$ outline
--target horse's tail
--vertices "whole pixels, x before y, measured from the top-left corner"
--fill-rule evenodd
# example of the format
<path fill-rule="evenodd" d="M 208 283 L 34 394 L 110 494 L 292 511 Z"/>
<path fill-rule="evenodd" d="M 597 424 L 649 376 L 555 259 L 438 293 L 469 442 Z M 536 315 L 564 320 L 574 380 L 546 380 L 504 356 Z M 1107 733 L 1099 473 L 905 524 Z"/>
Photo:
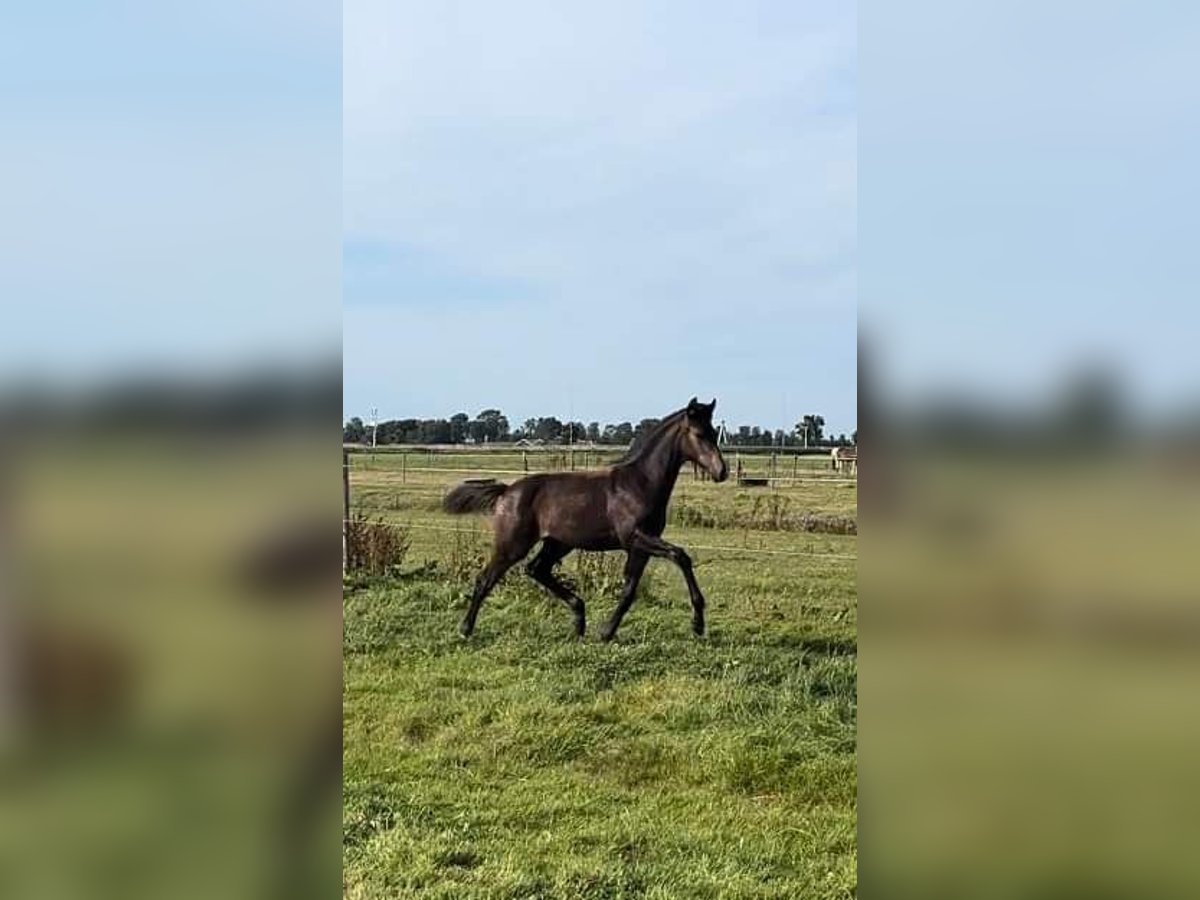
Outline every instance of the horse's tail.
<path fill-rule="evenodd" d="M 445 497 L 442 505 L 445 512 L 452 514 L 490 513 L 500 498 L 508 490 L 508 485 L 496 482 L 484 483 L 465 482 L 452 489 Z"/>

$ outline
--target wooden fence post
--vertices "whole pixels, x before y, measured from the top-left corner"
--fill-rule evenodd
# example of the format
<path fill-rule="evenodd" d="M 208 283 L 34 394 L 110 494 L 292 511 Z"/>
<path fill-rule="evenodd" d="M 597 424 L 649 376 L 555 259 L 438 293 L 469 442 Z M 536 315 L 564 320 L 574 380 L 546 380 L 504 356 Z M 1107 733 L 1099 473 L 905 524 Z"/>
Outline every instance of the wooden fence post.
<path fill-rule="evenodd" d="M 342 538 L 343 572 L 349 572 L 349 557 L 348 534 L 350 514 L 349 471 L 348 451 L 343 447 L 342 456 L 343 520 Z"/>

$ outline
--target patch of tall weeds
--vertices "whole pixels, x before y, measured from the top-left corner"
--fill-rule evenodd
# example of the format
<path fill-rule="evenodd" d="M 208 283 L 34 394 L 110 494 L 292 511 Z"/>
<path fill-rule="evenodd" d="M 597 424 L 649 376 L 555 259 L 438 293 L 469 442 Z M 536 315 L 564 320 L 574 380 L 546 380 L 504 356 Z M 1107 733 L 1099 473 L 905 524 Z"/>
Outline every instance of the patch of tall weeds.
<path fill-rule="evenodd" d="M 411 537 L 408 527 L 386 522 L 381 518 L 371 519 L 361 513 L 355 513 L 346 525 L 346 548 L 348 569 L 353 572 L 374 576 L 396 574 L 402 566 L 411 546 Z"/>

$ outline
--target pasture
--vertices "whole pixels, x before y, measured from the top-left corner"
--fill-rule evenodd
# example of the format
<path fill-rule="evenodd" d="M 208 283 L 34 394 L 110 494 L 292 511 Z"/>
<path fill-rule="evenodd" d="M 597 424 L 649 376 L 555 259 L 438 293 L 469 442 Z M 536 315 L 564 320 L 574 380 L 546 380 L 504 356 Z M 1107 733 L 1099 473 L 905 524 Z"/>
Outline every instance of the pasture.
<path fill-rule="evenodd" d="M 588 603 L 588 635 L 575 641 L 568 610 L 515 568 L 487 600 L 474 637 L 464 642 L 455 629 L 491 538 L 485 518 L 451 518 L 438 510 L 445 489 L 481 470 L 514 470 L 497 478 L 512 482 L 524 471 L 571 465 L 562 455 L 491 451 L 408 455 L 370 452 L 351 454 L 351 513 L 391 523 L 408 548 L 402 564 L 387 576 L 348 575 L 344 592 L 344 895 L 353 898 L 412 896 L 456 898 L 850 897 L 856 892 L 856 486 L 830 472 L 826 456 L 779 461 L 775 471 L 790 478 L 767 489 L 695 481 L 688 466 L 680 476 L 665 537 L 689 549 L 708 600 L 708 636 L 693 638 L 686 588 L 678 571 L 665 561 L 652 560 L 637 600 L 613 644 L 599 644 L 595 632 L 617 602 L 623 554 L 572 554 L 561 567 Z M 768 470 L 767 458 L 744 458 L 747 475 Z M 594 453 L 574 460 L 577 467 L 605 461 Z"/>

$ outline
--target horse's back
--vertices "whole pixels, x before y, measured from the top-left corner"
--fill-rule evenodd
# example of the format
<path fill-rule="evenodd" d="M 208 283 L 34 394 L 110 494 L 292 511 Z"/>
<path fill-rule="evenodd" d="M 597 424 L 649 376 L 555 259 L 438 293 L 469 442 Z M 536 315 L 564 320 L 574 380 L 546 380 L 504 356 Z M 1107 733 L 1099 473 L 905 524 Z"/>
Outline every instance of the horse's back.
<path fill-rule="evenodd" d="M 584 472 L 542 473 L 529 476 L 513 484 L 508 491 L 514 495 L 516 513 L 536 528 L 539 538 L 551 538 L 574 548 L 598 550 L 615 549 L 620 545 L 610 524 L 607 510 L 610 478 L 608 470 L 593 470 Z"/>

